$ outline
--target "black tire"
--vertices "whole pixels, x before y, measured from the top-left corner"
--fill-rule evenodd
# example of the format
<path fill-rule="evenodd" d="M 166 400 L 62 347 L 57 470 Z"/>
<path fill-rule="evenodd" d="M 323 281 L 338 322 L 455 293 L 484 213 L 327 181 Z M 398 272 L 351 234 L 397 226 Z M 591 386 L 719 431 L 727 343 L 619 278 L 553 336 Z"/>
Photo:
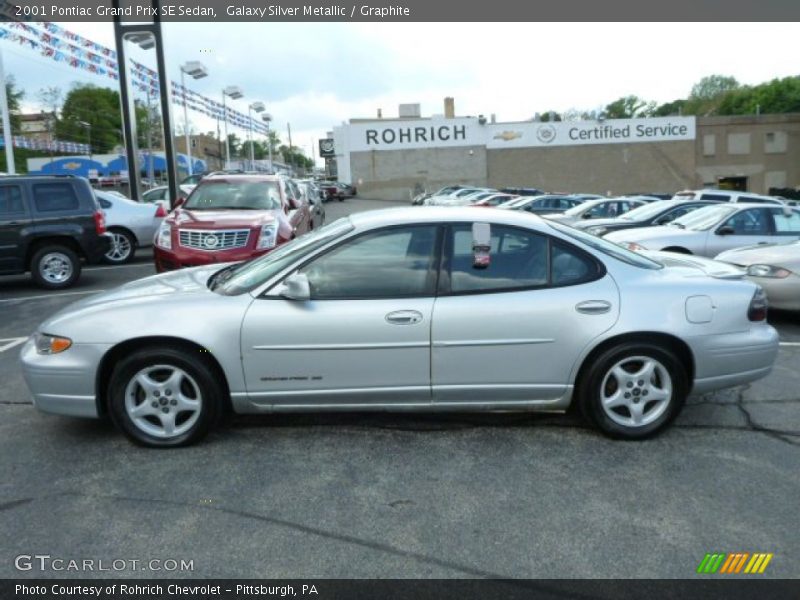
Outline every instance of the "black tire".
<path fill-rule="evenodd" d="M 73 285 L 80 276 L 82 265 L 79 257 L 73 250 L 66 246 L 58 244 L 49 244 L 39 248 L 32 256 L 30 266 L 32 277 L 36 284 L 41 287 L 54 290 L 67 288 Z M 63 265 L 63 271 L 56 268 L 58 264 Z"/>
<path fill-rule="evenodd" d="M 132 261 L 136 252 L 136 241 L 134 237 L 130 232 L 121 229 L 113 228 L 108 231 L 115 236 L 119 236 L 124 239 L 128 251 L 127 255 L 120 256 L 120 252 L 115 252 L 115 250 L 120 250 L 126 246 L 119 249 L 116 247 L 117 243 L 116 239 L 112 240 L 112 243 L 108 253 L 103 257 L 104 262 L 114 265 L 126 264 Z"/>
<path fill-rule="evenodd" d="M 135 351 L 117 364 L 110 379 L 107 396 L 109 413 L 114 424 L 133 442 L 147 447 L 162 448 L 186 446 L 202 440 L 219 421 L 224 411 L 225 388 L 218 380 L 213 364 L 199 352 L 159 347 L 150 347 Z M 161 365 L 182 370 L 187 377 L 183 377 L 176 391 L 170 394 L 166 404 L 167 390 L 157 396 L 150 395 L 138 384 L 133 381 L 137 374 L 148 369 L 153 369 L 147 375 L 156 382 L 161 372 L 168 376 L 167 369 L 154 369 Z M 178 429 L 189 424 L 195 412 L 199 413 L 192 424 L 183 431 L 171 436 L 166 434 L 158 435 L 144 430 L 149 424 L 151 429 L 166 430 L 160 412 L 166 408 L 167 415 L 174 413 L 173 422 Z M 199 409 L 188 415 L 178 407 L 170 406 L 170 402 L 175 403 L 179 391 L 193 400 L 191 391 L 195 386 L 199 394 Z M 144 425 L 138 425 L 129 413 L 126 404 L 129 385 L 133 388 L 131 401 L 137 409 L 149 404 L 157 414 L 143 416 L 138 421 Z"/>
<path fill-rule="evenodd" d="M 686 369 L 680 360 L 671 350 L 659 345 L 642 342 L 624 342 L 603 351 L 584 371 L 578 384 L 576 398 L 584 418 L 608 436 L 617 439 L 639 440 L 653 436 L 670 424 L 681 411 L 689 391 L 689 383 Z M 616 383 L 616 378 L 611 372 L 613 367 L 625 361 L 635 371 L 639 356 L 652 359 L 665 369 L 671 384 L 671 394 L 658 415 L 659 404 L 652 401 L 652 396 L 645 400 L 644 388 L 648 387 L 652 390 L 659 386 L 641 386 L 642 378 L 632 382 L 632 388 L 624 387 Z M 628 403 L 641 404 L 644 419 L 651 417 L 652 421 L 638 425 L 627 425 L 614 420 L 609 413 L 613 413 L 620 420 L 633 419 L 633 413 L 627 407 L 621 406 L 608 409 L 603 407 L 602 394 L 614 393 L 618 385 L 623 395 L 636 393 Z M 652 381 L 665 387 L 661 375 L 655 374 Z"/>
<path fill-rule="evenodd" d="M 338 196 L 338 200 L 339 202 L 343 202 L 344 200 L 344 196 L 340 196 L 342 195 Z"/>

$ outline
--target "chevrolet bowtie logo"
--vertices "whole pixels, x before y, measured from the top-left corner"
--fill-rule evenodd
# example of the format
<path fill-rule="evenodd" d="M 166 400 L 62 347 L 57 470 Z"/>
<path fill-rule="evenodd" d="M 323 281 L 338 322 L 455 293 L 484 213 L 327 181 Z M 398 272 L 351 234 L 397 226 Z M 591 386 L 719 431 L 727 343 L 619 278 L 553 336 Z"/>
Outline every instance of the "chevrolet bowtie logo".
<path fill-rule="evenodd" d="M 77 162 L 68 162 L 61 165 L 66 169 L 71 170 L 78 169 L 81 165 L 81 163 Z"/>
<path fill-rule="evenodd" d="M 741 552 L 737 553 L 707 553 L 695 571 L 699 574 L 763 574 L 767 566 L 773 557 L 773 553 L 754 553 Z"/>
<path fill-rule="evenodd" d="M 500 139 L 504 141 L 510 141 L 522 137 L 522 132 L 514 131 L 504 131 L 495 135 L 493 139 Z"/>

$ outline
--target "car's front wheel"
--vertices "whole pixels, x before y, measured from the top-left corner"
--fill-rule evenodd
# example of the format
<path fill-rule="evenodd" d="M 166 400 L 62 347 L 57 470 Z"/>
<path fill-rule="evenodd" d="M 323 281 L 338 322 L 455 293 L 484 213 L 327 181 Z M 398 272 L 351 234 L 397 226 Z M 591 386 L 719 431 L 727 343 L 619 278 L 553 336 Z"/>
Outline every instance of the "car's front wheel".
<path fill-rule="evenodd" d="M 627 439 L 641 439 L 654 435 L 668 425 L 679 413 L 685 402 L 689 386 L 687 371 L 677 356 L 668 348 L 645 343 L 630 342 L 617 345 L 605 351 L 597 357 L 585 372 L 579 384 L 578 400 L 584 416 L 604 433 L 612 437 Z"/>
<path fill-rule="evenodd" d="M 172 447 L 188 445 L 201 440 L 218 421 L 224 404 L 224 388 L 214 376 L 214 369 L 207 359 L 188 351 L 162 348 L 147 348 L 134 352 L 121 361 L 114 370 L 109 384 L 108 397 L 109 412 L 115 424 L 135 443 L 152 447 Z"/>

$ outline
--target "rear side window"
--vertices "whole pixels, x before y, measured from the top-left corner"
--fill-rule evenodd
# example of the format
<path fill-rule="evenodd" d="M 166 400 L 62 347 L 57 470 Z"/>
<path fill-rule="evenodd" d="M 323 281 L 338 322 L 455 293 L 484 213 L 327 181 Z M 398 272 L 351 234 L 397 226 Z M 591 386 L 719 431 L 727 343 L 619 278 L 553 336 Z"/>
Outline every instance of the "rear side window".
<path fill-rule="evenodd" d="M 42 183 L 33 185 L 33 197 L 36 210 L 40 212 L 70 211 L 79 209 L 79 201 L 72 185 L 68 183 Z"/>
<path fill-rule="evenodd" d="M 22 200 L 21 187 L 14 185 L 7 186 L 0 186 L 0 215 L 8 215 L 22 213 L 26 211 Z"/>

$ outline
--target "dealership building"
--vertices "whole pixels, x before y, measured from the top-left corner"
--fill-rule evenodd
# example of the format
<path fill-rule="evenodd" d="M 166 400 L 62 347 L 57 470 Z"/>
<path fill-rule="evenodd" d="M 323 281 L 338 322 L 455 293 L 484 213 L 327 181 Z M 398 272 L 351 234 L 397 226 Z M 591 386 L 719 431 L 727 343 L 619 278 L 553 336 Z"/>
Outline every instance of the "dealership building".
<path fill-rule="evenodd" d="M 334 163 L 339 180 L 355 184 L 363 196 L 404 201 L 421 189 L 433 191 L 451 183 L 491 187 L 536 187 L 544 190 L 622 195 L 633 193 L 670 193 L 687 188 L 722 187 L 762 193 L 800 186 L 800 114 L 756 115 L 720 117 L 677 116 L 616 120 L 494 122 L 494 118 L 454 116 L 452 99 L 447 98 L 444 115 L 425 118 L 419 116 L 419 105 L 400 105 L 401 118 L 354 119 L 332 130 L 332 145 L 328 140 L 329 160 Z"/>

